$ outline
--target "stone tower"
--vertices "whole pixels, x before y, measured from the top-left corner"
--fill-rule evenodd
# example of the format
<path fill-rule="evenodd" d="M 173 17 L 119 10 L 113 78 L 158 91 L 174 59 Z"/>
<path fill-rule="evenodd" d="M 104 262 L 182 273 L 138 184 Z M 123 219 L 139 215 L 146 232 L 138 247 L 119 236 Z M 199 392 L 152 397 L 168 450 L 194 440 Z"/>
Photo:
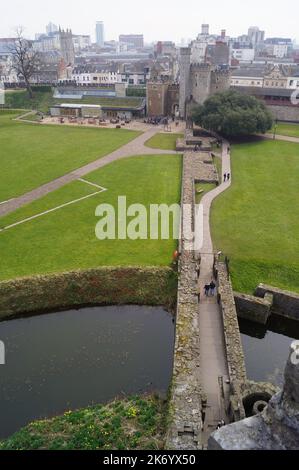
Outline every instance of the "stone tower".
<path fill-rule="evenodd" d="M 75 61 L 75 53 L 73 41 L 72 31 L 68 29 L 65 31 L 60 28 L 59 29 L 59 36 L 60 48 L 61 54 L 64 60 L 66 65 L 74 65 Z"/>
<path fill-rule="evenodd" d="M 210 64 L 191 64 L 190 74 L 191 90 L 192 101 L 198 104 L 202 104 L 209 97 L 211 89 L 211 78 L 212 68 Z"/>
<path fill-rule="evenodd" d="M 186 106 L 190 99 L 190 76 L 191 54 L 191 48 L 187 47 L 185 48 L 181 48 L 180 51 L 179 65 L 180 71 L 180 86 L 179 109 L 180 115 L 182 118 L 186 118 Z"/>

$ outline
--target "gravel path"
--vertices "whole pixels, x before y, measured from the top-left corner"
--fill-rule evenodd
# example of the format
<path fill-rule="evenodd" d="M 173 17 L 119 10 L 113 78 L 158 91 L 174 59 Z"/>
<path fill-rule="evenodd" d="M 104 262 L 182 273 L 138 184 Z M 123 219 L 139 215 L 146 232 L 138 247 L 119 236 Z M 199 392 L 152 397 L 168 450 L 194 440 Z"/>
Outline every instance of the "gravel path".
<path fill-rule="evenodd" d="M 113 152 L 69 173 L 20 196 L 10 200 L 0 205 L 0 217 L 10 213 L 26 204 L 30 203 L 63 186 L 95 170 L 103 167 L 115 161 L 138 155 L 151 155 L 176 154 L 179 152 L 168 150 L 153 149 L 145 146 L 145 142 L 155 135 L 157 133 L 162 131 L 162 128 L 154 126 L 135 139 Z"/>
<path fill-rule="evenodd" d="M 213 278 L 213 267 L 214 259 L 213 246 L 210 229 L 210 211 L 213 200 L 220 194 L 228 189 L 231 184 L 231 179 L 227 182 L 223 182 L 223 175 L 222 178 L 222 183 L 216 188 L 205 195 L 202 200 L 204 216 L 203 225 L 203 247 L 201 251 L 201 267 L 199 280 L 201 292 L 201 297 L 198 321 L 199 321 L 200 343 L 200 380 L 203 388 L 207 396 L 207 407 L 203 438 L 205 446 L 210 435 L 216 428 L 218 422 L 223 419 L 227 424 L 228 420 L 226 415 L 221 396 L 218 378 L 223 377 L 224 385 L 229 376 L 224 340 L 222 319 L 220 308 L 217 302 L 217 297 L 206 297 L 203 292 L 204 285 L 211 282 Z M 222 150 L 222 167 L 223 173 L 231 173 L 229 146 L 227 142 L 224 142 Z M 230 394 L 228 389 L 225 384 L 225 394 Z"/>

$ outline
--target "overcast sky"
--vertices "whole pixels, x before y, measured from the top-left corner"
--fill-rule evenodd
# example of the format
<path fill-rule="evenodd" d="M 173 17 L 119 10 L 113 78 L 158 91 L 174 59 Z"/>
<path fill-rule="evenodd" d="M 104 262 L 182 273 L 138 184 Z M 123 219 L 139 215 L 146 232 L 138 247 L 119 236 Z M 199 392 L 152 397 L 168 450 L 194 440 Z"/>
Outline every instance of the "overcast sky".
<path fill-rule="evenodd" d="M 90 0 L 84 2 L 73 0 L 13 0 L 5 2 L 0 21 L 0 37 L 7 37 L 13 35 L 14 28 L 19 25 L 24 26 L 27 37 L 34 37 L 34 34 L 44 32 L 46 24 L 50 21 L 65 28 L 69 27 L 77 34 L 90 34 L 94 40 L 95 21 L 100 20 L 104 21 L 105 27 L 105 40 L 116 39 L 120 33 L 144 33 L 146 43 L 156 40 L 173 40 L 178 42 L 183 38 L 194 38 L 200 30 L 201 23 L 205 22 L 210 24 L 210 32 L 219 33 L 222 28 L 226 29 L 229 36 L 236 36 L 246 33 L 249 26 L 257 26 L 266 31 L 267 37 L 279 36 L 295 38 L 299 43 L 299 31 L 298 22 L 299 4 L 298 0 L 285 0 L 278 2 L 271 0 L 252 0 L 246 3 L 239 0 L 217 0 L 211 1 L 189 0 L 185 1 L 171 0 Z"/>

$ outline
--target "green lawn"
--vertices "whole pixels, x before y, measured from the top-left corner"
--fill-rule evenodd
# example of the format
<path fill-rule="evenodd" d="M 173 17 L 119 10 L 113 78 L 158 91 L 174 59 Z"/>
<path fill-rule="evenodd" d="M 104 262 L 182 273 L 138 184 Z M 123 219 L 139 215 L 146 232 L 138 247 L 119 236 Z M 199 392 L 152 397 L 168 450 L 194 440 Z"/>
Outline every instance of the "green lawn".
<path fill-rule="evenodd" d="M 127 195 L 127 204 L 137 203 L 146 205 L 163 203 L 170 204 L 180 201 L 181 157 L 176 155 L 134 157 L 115 162 L 86 176 L 85 178 L 108 189 L 103 193 L 4 231 L 0 232 L 1 258 L 0 280 L 35 274 L 66 271 L 81 268 L 112 265 L 152 265 L 158 266 L 170 264 L 173 252 L 177 244 L 175 240 L 111 240 L 99 241 L 95 235 L 95 227 L 99 219 L 95 215 L 95 208 L 101 203 L 108 203 L 116 207 L 118 196 Z M 0 225 L 3 227 L 89 194 L 97 189 L 78 181 L 76 181 L 0 219 Z"/>
<path fill-rule="evenodd" d="M 151 148 L 155 148 L 165 150 L 176 150 L 176 140 L 181 137 L 182 137 L 182 134 L 176 134 L 168 133 L 170 134 L 162 133 L 158 133 L 146 142 L 146 146 L 150 147 Z"/>
<path fill-rule="evenodd" d="M 9 438 L 4 441 L 0 442 L 0 450 L 136 450 L 154 450 L 163 449 L 165 436 L 166 412 L 166 402 L 153 396 L 136 397 L 111 402 L 107 405 L 98 405 L 75 411 L 70 411 L 52 419 L 33 422 Z"/>
<path fill-rule="evenodd" d="M 196 197 L 196 204 L 199 204 L 203 196 L 214 189 L 215 189 L 216 185 L 211 183 L 198 183 L 195 185 Z"/>
<path fill-rule="evenodd" d="M 81 99 L 77 98 L 73 99 L 64 98 L 58 99 L 53 98 L 53 91 L 34 91 L 33 96 L 33 100 L 29 98 L 27 91 L 23 90 L 6 93 L 6 105 L 12 108 L 19 108 L 32 109 L 47 113 L 49 112 L 49 107 L 56 104 L 65 103 L 71 103 L 78 102 L 88 104 L 99 104 L 103 106 L 120 107 L 133 107 L 137 108 L 142 105 L 143 98 L 137 97 L 113 98 L 115 97 L 98 97 L 86 96 Z"/>
<path fill-rule="evenodd" d="M 258 283 L 262 282 L 299 292 L 299 194 L 298 190 L 299 170 L 299 145 L 295 143 L 264 141 L 263 142 L 237 145 L 233 146 L 232 157 L 232 168 L 233 184 L 231 188 L 217 198 L 213 205 L 212 212 L 212 231 L 216 250 L 221 249 L 231 260 L 232 277 L 234 288 L 239 291 L 252 292 Z"/>
<path fill-rule="evenodd" d="M 286 136 L 297 137 L 299 138 L 299 124 L 285 123 L 279 122 L 276 130 L 277 135 L 282 135 Z M 273 133 L 274 129 L 274 127 L 272 130 Z"/>
<path fill-rule="evenodd" d="M 48 125 L 40 125 L 12 121 L 13 114 L 0 111 L 0 135 L 1 161 L 0 184 L 0 202 L 20 195 L 86 164 L 106 155 L 138 136 L 138 132 L 121 129 L 88 129 L 63 127 Z"/>

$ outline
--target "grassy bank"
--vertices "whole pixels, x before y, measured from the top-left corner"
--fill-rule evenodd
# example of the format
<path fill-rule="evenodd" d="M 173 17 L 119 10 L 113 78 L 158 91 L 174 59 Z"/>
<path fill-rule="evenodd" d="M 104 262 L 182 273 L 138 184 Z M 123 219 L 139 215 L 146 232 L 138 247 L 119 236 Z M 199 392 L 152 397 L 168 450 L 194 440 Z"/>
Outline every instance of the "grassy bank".
<path fill-rule="evenodd" d="M 299 167 L 299 144 L 275 141 L 264 141 L 253 143 L 234 145 L 232 151 L 232 187 L 215 200 L 212 210 L 212 230 L 215 248 L 221 250 L 230 258 L 233 283 L 234 289 L 241 292 L 252 292 L 257 284 L 261 282 L 289 290 L 299 291 L 299 252 L 298 248 L 299 230 L 299 219 L 297 215 L 297 209 L 299 201 L 298 189 Z"/>
<path fill-rule="evenodd" d="M 35 276 L 8 281 L 0 282 L 0 320 L 7 319 L 21 314 L 45 312 L 88 305 L 127 305 L 131 304 L 142 305 L 163 306 L 169 310 L 175 307 L 177 292 L 177 275 L 171 268 L 137 267 L 118 267 L 112 268 L 104 267 L 85 271 L 76 271 L 52 275 Z"/>
<path fill-rule="evenodd" d="M 63 415 L 52 419 L 34 422 L 22 429 L 7 440 L 0 442 L 0 450 L 136 450 L 144 449 L 148 450 L 163 449 L 165 429 L 166 402 L 154 396 L 147 396 L 143 397 L 133 397 L 121 400 L 117 400 L 107 405 L 99 405 L 80 410 L 67 412 Z"/>
<path fill-rule="evenodd" d="M 58 99 L 53 97 L 53 91 L 51 90 L 38 91 L 34 90 L 32 99 L 30 99 L 26 90 L 19 90 L 17 91 L 13 91 L 6 93 L 5 100 L 5 104 L 11 108 L 33 109 L 44 113 L 48 113 L 51 106 L 62 103 L 74 103 L 79 102 L 85 104 L 98 104 L 103 106 L 116 107 L 133 107 L 137 108 L 142 105 L 143 98 L 137 97 L 113 98 L 86 96 L 81 99 L 80 98 L 70 99 L 64 98 Z"/>

